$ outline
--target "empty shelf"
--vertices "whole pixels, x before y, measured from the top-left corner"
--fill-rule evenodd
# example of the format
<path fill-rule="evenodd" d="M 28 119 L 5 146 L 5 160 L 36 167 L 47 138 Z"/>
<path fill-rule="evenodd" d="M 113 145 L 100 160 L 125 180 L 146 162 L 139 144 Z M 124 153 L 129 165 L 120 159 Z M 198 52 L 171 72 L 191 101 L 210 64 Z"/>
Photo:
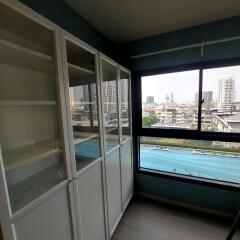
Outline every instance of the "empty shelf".
<path fill-rule="evenodd" d="M 89 75 L 93 75 L 95 74 L 94 71 L 78 66 L 70 63 L 68 63 L 69 74 L 74 78 L 76 77 Z"/>
<path fill-rule="evenodd" d="M 57 164 L 61 158 L 57 156 L 61 153 L 61 150 L 57 148 L 53 148 L 48 146 L 44 146 L 42 142 L 33 146 L 29 146 L 23 147 L 9 151 L 3 153 L 3 159 L 4 163 L 8 187 L 16 184 L 42 172 L 43 172 Z M 56 170 L 57 172 L 57 167 Z"/>
<path fill-rule="evenodd" d="M 41 147 L 39 146 L 31 150 L 26 150 L 26 148 L 21 148 L 11 151 L 9 151 L 4 154 L 3 153 L 3 158 L 5 165 L 6 172 L 30 165 L 31 164 L 36 163 L 47 158 L 53 157 L 54 156 L 61 152 L 61 150 L 56 148 L 57 149 L 55 149 L 48 147 Z"/>
<path fill-rule="evenodd" d="M 92 135 L 88 134 L 90 135 L 83 135 L 85 136 L 82 135 L 80 139 L 80 137 L 75 139 L 74 140 L 74 145 L 76 145 L 80 143 L 82 143 L 91 139 L 97 138 L 98 136 L 98 134 L 90 134 Z"/>
<path fill-rule="evenodd" d="M 21 67 L 49 73 L 52 73 L 54 69 L 53 58 L 47 55 L 27 48 L 7 41 L 2 39 L 0 39 L 0 62 Z"/>
<path fill-rule="evenodd" d="M 70 84 L 71 87 L 74 86 L 84 85 L 92 83 L 96 83 L 95 72 L 91 70 L 75 65 L 70 63 L 68 63 L 68 68 Z"/>

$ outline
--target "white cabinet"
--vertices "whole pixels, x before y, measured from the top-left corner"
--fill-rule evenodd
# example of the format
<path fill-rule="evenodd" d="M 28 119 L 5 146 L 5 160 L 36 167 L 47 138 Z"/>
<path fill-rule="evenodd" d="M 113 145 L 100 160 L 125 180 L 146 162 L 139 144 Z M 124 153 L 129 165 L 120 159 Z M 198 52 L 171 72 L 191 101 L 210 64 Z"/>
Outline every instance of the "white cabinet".
<path fill-rule="evenodd" d="M 69 164 L 68 136 L 67 127 L 65 123 L 66 115 L 65 103 L 63 91 L 61 55 L 60 47 L 60 33 L 57 27 L 17 1 L 0 0 L 0 7 L 0 139 L 0 190 L 1 196 L 0 207 L 1 223 L 5 239 L 13 240 L 52 239 L 73 239 L 71 221 L 71 207 L 68 200 L 71 197 L 68 190 L 68 182 L 71 178 Z"/>
<path fill-rule="evenodd" d="M 88 45 L 31 10 L 16 0 L 0 0 L 0 197 L 0 237 L 2 228 L 4 239 L 11 240 L 36 240 L 40 239 L 53 240 L 106 240 L 110 239 L 120 220 L 133 192 L 130 83 L 130 75 L 129 71 Z"/>
<path fill-rule="evenodd" d="M 105 240 L 107 235 L 106 233 L 107 221 L 105 210 L 106 202 L 104 183 L 105 176 L 104 165 L 102 155 L 102 147 L 101 134 L 102 130 L 101 121 L 100 86 L 99 81 L 99 74 L 98 55 L 97 51 L 70 34 L 62 31 L 62 49 L 65 93 L 67 110 L 68 133 L 69 135 L 71 153 L 72 175 L 74 179 L 74 193 L 78 233 L 81 240 Z"/>
<path fill-rule="evenodd" d="M 102 54 L 100 54 L 100 64 L 101 80 L 102 100 L 103 132 L 106 175 L 107 206 L 108 210 L 109 232 L 110 237 L 112 236 L 133 193 L 133 175 L 132 152 L 131 123 L 131 107 L 130 84 L 130 72 L 124 68 L 119 66 L 118 64 Z"/>
<path fill-rule="evenodd" d="M 119 110 L 118 75 L 118 67 L 117 63 L 116 63 L 100 53 L 100 65 L 101 79 L 102 101 L 103 130 L 104 144 L 105 165 L 106 171 L 106 178 L 107 204 L 108 213 L 109 229 L 109 234 L 111 237 L 121 216 L 122 207 L 121 202 L 121 174 L 119 150 L 120 144 Z"/>

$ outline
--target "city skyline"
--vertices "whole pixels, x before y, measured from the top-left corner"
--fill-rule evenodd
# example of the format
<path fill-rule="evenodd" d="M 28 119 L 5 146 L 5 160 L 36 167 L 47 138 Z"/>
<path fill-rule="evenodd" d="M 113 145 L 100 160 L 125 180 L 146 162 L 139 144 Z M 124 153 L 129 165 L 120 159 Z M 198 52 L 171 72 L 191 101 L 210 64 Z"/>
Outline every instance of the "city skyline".
<path fill-rule="evenodd" d="M 145 102 L 148 96 L 153 96 L 155 100 L 155 103 L 161 104 L 166 102 L 166 95 L 170 96 L 173 92 L 175 102 L 180 104 L 189 103 L 195 103 L 195 94 L 198 93 L 198 88 L 199 70 L 193 70 L 189 71 L 182 72 L 165 74 L 143 77 L 142 78 L 142 101 Z M 203 71 L 203 92 L 212 91 L 213 93 L 213 101 L 218 101 L 218 92 L 219 80 L 226 77 L 231 77 L 235 79 L 235 99 L 238 103 L 240 100 L 240 92 L 237 90 L 240 89 L 240 66 L 235 66 L 231 67 L 226 67 L 222 68 L 208 69 Z M 184 88 L 185 85 L 188 88 Z"/>

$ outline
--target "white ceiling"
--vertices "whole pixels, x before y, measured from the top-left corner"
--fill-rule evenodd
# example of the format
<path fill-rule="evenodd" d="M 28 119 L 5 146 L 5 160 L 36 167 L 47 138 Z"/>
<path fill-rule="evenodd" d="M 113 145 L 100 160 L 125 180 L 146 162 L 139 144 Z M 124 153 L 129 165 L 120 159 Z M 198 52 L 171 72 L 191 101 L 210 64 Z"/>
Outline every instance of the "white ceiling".
<path fill-rule="evenodd" d="M 131 41 L 155 35 L 205 23 L 235 16 L 240 15 L 240 0 L 117 0 L 64 0 L 74 9 L 87 21 L 108 38 L 115 42 L 124 42 Z"/>

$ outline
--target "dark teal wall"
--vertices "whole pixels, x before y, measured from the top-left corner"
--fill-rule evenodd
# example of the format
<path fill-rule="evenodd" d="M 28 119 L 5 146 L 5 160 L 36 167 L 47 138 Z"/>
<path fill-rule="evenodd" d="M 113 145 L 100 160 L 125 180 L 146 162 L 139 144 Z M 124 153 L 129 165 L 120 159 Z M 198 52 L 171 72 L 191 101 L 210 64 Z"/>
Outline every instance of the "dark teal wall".
<path fill-rule="evenodd" d="M 184 182 L 146 175 L 135 174 L 135 185 L 136 191 L 142 192 L 169 199 L 202 207 L 216 210 L 232 214 L 235 214 L 240 208 L 240 191 L 225 190 L 220 188 L 197 184 Z M 240 17 L 229 19 L 226 20 L 198 26 L 182 30 L 164 34 L 129 43 L 124 46 L 128 51 L 129 56 L 178 47 L 202 42 L 203 41 L 210 41 L 225 38 L 240 36 Z M 201 55 L 201 48 L 194 48 L 142 58 L 132 60 L 131 65 L 133 71 L 146 70 L 179 65 L 194 63 L 212 60 L 222 59 L 226 59 L 240 56 L 240 40 L 232 42 L 224 43 L 208 46 L 205 49 L 203 58 Z"/>
<path fill-rule="evenodd" d="M 20 0 L 20 1 L 34 10 L 52 21 L 67 31 L 71 33 L 87 43 L 97 49 L 111 57 L 117 60 L 118 50 L 117 46 L 109 40 L 88 23 L 62 0 Z"/>
<path fill-rule="evenodd" d="M 160 35 L 132 42 L 125 45 L 125 47 L 128 51 L 128 55 L 130 56 L 168 49 L 199 43 L 206 41 L 210 41 L 238 36 L 240 36 L 240 17 L 233 18 L 202 25 Z M 131 62 L 133 70 L 137 71 L 178 65 L 200 62 L 211 60 L 224 59 L 240 56 L 240 40 L 226 43 L 222 43 L 205 47 L 204 56 L 201 58 L 201 49 L 200 47 L 189 49 L 142 58 L 136 59 Z"/>
<path fill-rule="evenodd" d="M 231 214 L 236 214 L 240 208 L 240 192 L 221 189 L 215 187 L 211 187 L 204 185 L 200 185 L 192 183 L 184 182 L 162 178 L 145 175 L 135 174 L 135 191 L 140 192 L 146 193 L 163 198 L 193 205 L 214 210 Z"/>

